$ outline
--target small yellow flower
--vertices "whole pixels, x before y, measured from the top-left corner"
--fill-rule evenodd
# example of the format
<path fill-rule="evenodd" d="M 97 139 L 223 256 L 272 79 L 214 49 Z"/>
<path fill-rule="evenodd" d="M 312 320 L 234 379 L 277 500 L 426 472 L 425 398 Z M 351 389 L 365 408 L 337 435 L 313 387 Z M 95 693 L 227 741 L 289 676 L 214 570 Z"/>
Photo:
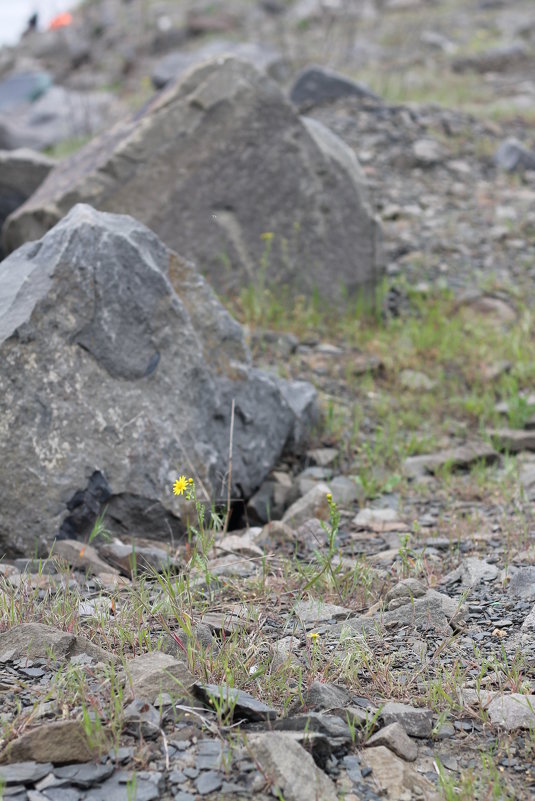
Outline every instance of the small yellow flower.
<path fill-rule="evenodd" d="M 173 491 L 174 495 L 179 496 L 177 495 L 182 495 L 185 490 L 187 486 L 187 482 L 185 476 L 180 476 L 174 483 L 173 487 Z"/>
<path fill-rule="evenodd" d="M 265 232 L 260 235 L 261 240 L 263 241 L 270 242 L 273 238 L 275 233 L 271 232 Z"/>
<path fill-rule="evenodd" d="M 332 500 L 332 495 L 331 493 L 327 493 L 326 497 L 328 502 L 330 503 Z"/>
<path fill-rule="evenodd" d="M 317 632 L 312 632 L 307 636 L 311 637 L 309 638 L 314 641 L 320 637 L 320 634 Z"/>
<path fill-rule="evenodd" d="M 194 483 L 194 479 L 190 477 L 191 478 L 187 478 L 189 479 L 187 480 L 190 485 Z"/>

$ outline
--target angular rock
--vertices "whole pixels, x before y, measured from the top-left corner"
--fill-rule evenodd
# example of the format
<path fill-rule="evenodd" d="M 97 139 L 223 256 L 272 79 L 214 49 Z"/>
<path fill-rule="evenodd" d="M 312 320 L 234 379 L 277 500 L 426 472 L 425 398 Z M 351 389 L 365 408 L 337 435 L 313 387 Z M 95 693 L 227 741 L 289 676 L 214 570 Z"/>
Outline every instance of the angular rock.
<path fill-rule="evenodd" d="M 204 701 L 203 702 L 211 706 L 212 699 L 215 698 L 229 704 L 228 709 L 233 709 L 233 715 L 237 718 L 244 718 L 250 721 L 263 721 L 274 720 L 277 716 L 276 711 L 260 701 L 256 699 L 248 693 L 225 685 L 203 684 L 197 682 L 193 686 L 193 690 L 196 696 Z"/>
<path fill-rule="evenodd" d="M 304 624 L 316 624 L 330 621 L 331 620 L 341 620 L 346 619 L 351 616 L 352 612 L 349 608 L 343 607 L 333 604 L 326 603 L 320 600 L 298 601 L 293 608 L 293 612 Z"/>
<path fill-rule="evenodd" d="M 387 630 L 402 628 L 408 628 L 424 632 L 431 631 L 437 631 L 443 634 L 451 634 L 453 629 L 461 628 L 464 620 L 465 608 L 456 600 L 443 593 L 430 589 L 423 596 L 411 599 L 404 603 L 391 609 L 389 604 L 388 611 L 375 613 L 369 616 L 359 616 L 349 619 L 329 630 L 340 632 L 345 629 L 350 629 L 367 634 L 373 634 L 377 627 L 383 627 Z"/>
<path fill-rule="evenodd" d="M 66 779 L 71 783 L 82 788 L 88 788 L 108 778 L 114 771 L 114 767 L 112 763 L 100 764 L 93 762 L 69 765 L 54 768 L 54 776 L 58 779 Z"/>
<path fill-rule="evenodd" d="M 432 380 L 424 373 L 414 370 L 406 369 L 401 371 L 399 378 L 402 387 L 411 391 L 420 392 L 431 392 L 436 386 L 436 382 Z"/>
<path fill-rule="evenodd" d="M 410 762 L 416 759 L 418 751 L 417 747 L 407 734 L 403 726 L 399 722 L 394 722 L 381 729 L 370 737 L 365 743 L 365 747 L 384 746 L 401 758 Z"/>
<path fill-rule="evenodd" d="M 88 796 L 93 801 L 132 801 L 133 797 L 137 801 L 153 801 L 162 797 L 162 774 L 158 772 L 148 772 L 140 771 L 132 774 L 125 771 L 116 771 L 112 776 L 97 787 L 92 788 Z M 134 784 L 133 779 L 135 775 L 135 796 L 133 790 Z"/>
<path fill-rule="evenodd" d="M 329 507 L 327 499 L 327 494 L 331 492 L 329 486 L 323 482 L 319 482 L 302 497 L 293 503 L 285 513 L 282 522 L 287 525 L 295 528 L 305 523 L 312 518 L 318 518 L 324 521 L 329 520 Z"/>
<path fill-rule="evenodd" d="M 306 451 L 306 458 L 314 465 L 320 468 L 325 468 L 332 465 L 339 459 L 340 453 L 338 449 L 334 448 L 317 448 Z"/>
<path fill-rule="evenodd" d="M 495 161 L 498 166 L 509 172 L 515 172 L 525 170 L 535 170 L 535 152 L 529 149 L 513 136 L 503 141 L 498 148 L 495 155 Z"/>
<path fill-rule="evenodd" d="M 12 763 L 31 760 L 48 763 L 85 762 L 99 757 L 109 746 L 104 737 L 99 738 L 99 744 L 88 738 L 82 720 L 61 720 L 61 721 L 41 723 L 37 728 L 26 732 L 9 744 L 0 755 L 0 761 Z"/>
<path fill-rule="evenodd" d="M 444 160 L 444 150 L 438 141 L 429 138 L 425 139 L 420 139 L 415 142 L 412 147 L 413 155 L 417 165 L 424 167 L 430 167 L 439 163 Z M 428 391 L 433 388 L 434 384 L 428 377 L 420 373 L 418 382 L 414 377 L 410 380 L 411 386 L 407 387 L 414 390 L 418 389 L 417 383 L 421 384 L 421 389 Z M 405 372 L 413 373 L 413 371 L 402 371 Z"/>
<path fill-rule="evenodd" d="M 521 627 L 522 640 L 530 642 L 535 634 L 535 606 L 534 606 L 524 620 Z"/>
<path fill-rule="evenodd" d="M 301 746 L 313 757 L 314 761 L 318 767 L 324 770 L 333 752 L 333 745 L 325 734 L 311 731 L 290 731 L 284 730 L 284 736 L 290 738 Z"/>
<path fill-rule="evenodd" d="M 322 710 L 345 707 L 349 705 L 351 701 L 351 695 L 346 688 L 330 683 L 323 683 L 315 680 L 308 689 L 304 692 L 303 696 L 304 708 L 318 710 Z"/>
<path fill-rule="evenodd" d="M 264 774 L 270 777 L 275 787 L 286 801 L 310 801 L 317 798 L 323 801 L 337 801 L 337 794 L 333 782 L 316 765 L 311 755 L 307 753 L 303 747 L 285 734 L 272 732 L 248 738 L 248 747 L 253 757 L 259 764 Z"/>
<path fill-rule="evenodd" d="M 426 738 L 431 737 L 433 725 L 433 712 L 428 709 L 414 707 L 410 705 L 396 702 L 388 702 L 381 707 L 380 716 L 386 726 L 395 723 L 399 723 L 407 735 L 420 738 Z"/>
<path fill-rule="evenodd" d="M 511 693 L 501 694 L 496 692 L 469 690 L 463 690 L 461 696 L 464 703 L 476 708 L 482 707 L 487 713 L 492 724 L 508 731 L 514 731 L 522 729 L 533 729 L 535 725 L 535 695 L 525 695 L 518 693 Z"/>
<path fill-rule="evenodd" d="M 11 113 L 0 117 L 0 148 L 11 150 L 22 148 L 30 148 L 36 150 L 43 150 L 73 137 L 84 137 L 93 135 L 102 129 L 110 120 L 112 115 L 113 97 L 110 92 L 81 92 L 54 85 L 40 99 L 28 106 L 18 109 Z"/>
<path fill-rule="evenodd" d="M 118 575 L 118 571 L 107 562 L 103 561 L 99 556 L 95 547 L 89 544 L 82 543 L 76 540 L 56 540 L 53 551 L 54 555 L 63 559 L 72 567 L 96 575 L 103 573 Z"/>
<path fill-rule="evenodd" d="M 403 462 L 403 472 L 409 478 L 415 478 L 430 473 L 435 473 L 441 469 L 448 466 L 452 469 L 466 469 L 480 461 L 490 465 L 499 459 L 499 455 L 491 446 L 481 443 L 473 443 L 455 448 L 447 449 L 437 453 L 410 457 Z"/>
<path fill-rule="evenodd" d="M 196 481 L 214 495 L 222 494 L 227 466 L 231 405 L 235 400 L 232 497 L 249 496 L 278 461 L 285 447 L 314 411 L 310 403 L 298 424 L 289 403 L 294 394 L 302 396 L 302 382 L 289 383 L 251 368 L 241 327 L 226 312 L 193 267 L 168 250 L 150 231 L 130 218 L 97 212 L 88 206 L 78 206 L 40 242 L 27 245 L 0 263 L 0 282 L 4 291 L 0 303 L 0 451 L 11 456 L 0 462 L 0 547 L 3 553 L 35 552 L 35 541 L 51 542 L 58 531 L 68 538 L 88 535 L 98 514 L 107 508 L 106 526 L 112 531 L 160 539 L 181 538 L 185 530 L 180 504 L 171 491 L 173 481 L 192 464 Z"/>
<path fill-rule="evenodd" d="M 81 654 L 86 654 L 92 658 L 101 661 L 116 661 L 115 655 L 107 652 L 84 637 L 71 634 L 41 623 L 19 624 L 0 634 L 0 662 L 19 659 L 44 659 L 65 660 Z"/>
<path fill-rule="evenodd" d="M 442 583 L 446 584 L 460 581 L 463 588 L 475 587 L 483 582 L 494 581 L 498 576 L 500 571 L 496 566 L 476 557 L 468 557 L 462 560 L 460 567 L 448 574 L 442 579 Z"/>
<path fill-rule="evenodd" d="M 182 562 L 178 559 L 172 557 L 166 549 L 157 545 L 142 545 L 138 544 L 132 545 L 116 542 L 103 544 L 99 548 L 99 555 L 126 575 L 130 576 L 135 572 L 150 572 L 155 571 L 161 573 L 168 571 L 175 573 L 180 572 L 183 568 Z"/>
<path fill-rule="evenodd" d="M 152 704 L 145 700 L 136 697 L 131 703 L 126 706 L 123 713 L 125 730 L 130 734 L 138 738 L 152 739 L 158 736 L 161 724 L 160 715 L 158 711 Z"/>
<path fill-rule="evenodd" d="M 0 82 L 0 111 L 4 116 L 7 112 L 11 113 L 16 108 L 35 101 L 49 90 L 52 84 L 51 76 L 45 72 L 15 72 Z"/>
<path fill-rule="evenodd" d="M 327 737 L 333 748 L 337 748 L 349 745 L 352 741 L 351 732 L 347 722 L 336 715 L 314 712 L 306 712 L 308 713 L 297 714 L 275 721 L 272 725 L 273 729 L 279 731 L 290 731 L 319 732 Z"/>
<path fill-rule="evenodd" d="M 392 531 L 404 531 L 408 530 L 407 524 L 400 519 L 397 511 L 389 508 L 379 509 L 365 507 L 359 511 L 352 521 L 353 525 L 358 528 L 366 529 L 380 533 Z"/>
<path fill-rule="evenodd" d="M 0 781 L 4 786 L 24 784 L 34 784 L 52 772 L 53 767 L 51 763 L 43 763 L 39 764 L 34 761 L 27 761 L 23 762 L 16 762 L 11 765 L 0 765 Z"/>
<path fill-rule="evenodd" d="M 399 582 L 389 590 L 385 597 L 385 602 L 388 606 L 388 610 L 394 608 L 392 605 L 393 601 L 398 606 L 411 602 L 413 599 L 423 597 L 426 593 L 426 589 L 422 583 L 416 579 L 412 578 L 408 578 Z"/>
<path fill-rule="evenodd" d="M 329 484 L 334 502 L 344 507 L 351 506 L 352 503 L 358 499 L 359 495 L 359 491 L 357 487 L 356 479 L 346 476 L 339 475 L 330 480 Z"/>
<path fill-rule="evenodd" d="M 129 686 L 135 698 L 147 701 L 153 705 L 161 693 L 166 693 L 173 697 L 183 697 L 188 695 L 194 680 L 186 664 L 170 655 L 157 651 L 152 651 L 127 661 L 125 666 Z"/>
<path fill-rule="evenodd" d="M 178 51 L 169 53 L 156 64 L 151 75 L 151 81 L 156 89 L 161 89 L 172 81 L 177 79 L 187 70 L 215 57 L 221 57 L 225 55 L 231 55 L 237 58 L 251 63 L 259 70 L 267 72 L 273 79 L 278 80 L 282 79 L 286 73 L 286 69 L 283 58 L 279 52 L 268 45 L 251 42 L 245 42 L 237 43 L 230 40 L 216 39 L 191 52 Z"/>
<path fill-rule="evenodd" d="M 528 58 L 528 52 L 524 44 L 518 42 L 499 47 L 491 48 L 487 50 L 473 55 L 455 58 L 452 62 L 452 67 L 455 72 L 463 72 L 472 71 L 481 73 L 490 72 L 501 72 L 509 67 L 516 66 Z"/>
<path fill-rule="evenodd" d="M 223 775 L 216 771 L 203 771 L 196 780 L 195 783 L 197 791 L 201 796 L 206 795 L 219 789 L 223 782 Z"/>
<path fill-rule="evenodd" d="M 290 101 L 301 111 L 309 110 L 318 105 L 335 101 L 341 98 L 350 97 L 379 101 L 379 97 L 363 84 L 352 80 L 334 71 L 321 66 L 307 66 L 297 77 L 290 91 Z"/>
<path fill-rule="evenodd" d="M 510 573 L 510 580 L 507 586 L 507 593 L 512 597 L 531 601 L 535 599 L 535 566 L 528 566 L 516 569 Z"/>
<path fill-rule="evenodd" d="M 498 450 L 510 453 L 517 453 L 523 451 L 535 451 L 535 430 L 494 429 L 487 432 L 491 439 L 494 445 Z"/>
<path fill-rule="evenodd" d="M 77 202 L 88 201 L 102 210 L 129 213 L 152 228 L 168 246 L 198 263 L 218 291 L 229 294 L 259 280 L 303 295 L 318 292 L 326 299 L 334 300 L 375 286 L 379 273 L 378 228 L 367 201 L 364 177 L 354 153 L 339 138 L 315 120 L 300 120 L 275 83 L 249 64 L 227 57 L 205 64 L 156 97 L 138 114 L 95 140 L 54 169 L 36 193 L 4 223 L 5 252 L 42 235 Z"/>
<path fill-rule="evenodd" d="M 372 770 L 372 775 L 377 788 L 384 796 L 392 801 L 411 798 L 423 798 L 427 801 L 440 801 L 442 796 L 435 789 L 432 783 L 384 746 L 377 746 L 365 750 L 362 755 L 362 761 L 364 765 Z"/>
<path fill-rule="evenodd" d="M 55 161 L 46 156 L 28 149 L 20 149 L 11 151 L 0 151 L 0 229 L 8 215 L 25 202 L 44 180 L 55 165 Z"/>
<path fill-rule="evenodd" d="M 458 302 L 457 307 L 471 317 L 475 314 L 481 315 L 489 320 L 505 327 L 516 321 L 518 314 L 513 304 L 507 299 L 491 294 L 483 294 L 477 290 L 464 292 Z"/>

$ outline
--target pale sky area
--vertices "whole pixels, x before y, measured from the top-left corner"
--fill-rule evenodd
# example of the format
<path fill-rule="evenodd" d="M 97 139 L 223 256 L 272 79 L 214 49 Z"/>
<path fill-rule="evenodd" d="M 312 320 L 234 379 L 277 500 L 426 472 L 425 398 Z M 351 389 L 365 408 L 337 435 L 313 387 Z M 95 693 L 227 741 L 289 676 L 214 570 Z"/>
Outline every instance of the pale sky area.
<path fill-rule="evenodd" d="M 30 17 L 35 12 L 39 12 L 39 26 L 42 30 L 54 16 L 76 5 L 76 0 L 0 0 L 0 46 L 6 44 L 16 44 Z"/>

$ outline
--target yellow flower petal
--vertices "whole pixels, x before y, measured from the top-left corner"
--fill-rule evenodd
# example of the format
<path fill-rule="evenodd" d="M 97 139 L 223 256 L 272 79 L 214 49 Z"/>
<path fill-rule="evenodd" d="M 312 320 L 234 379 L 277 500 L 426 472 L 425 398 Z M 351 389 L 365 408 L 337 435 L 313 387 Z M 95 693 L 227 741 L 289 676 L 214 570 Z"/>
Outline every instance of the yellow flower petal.
<path fill-rule="evenodd" d="M 182 475 L 174 482 L 173 489 L 173 493 L 177 496 L 182 494 L 186 490 L 187 484 L 186 479 L 184 475 Z"/>

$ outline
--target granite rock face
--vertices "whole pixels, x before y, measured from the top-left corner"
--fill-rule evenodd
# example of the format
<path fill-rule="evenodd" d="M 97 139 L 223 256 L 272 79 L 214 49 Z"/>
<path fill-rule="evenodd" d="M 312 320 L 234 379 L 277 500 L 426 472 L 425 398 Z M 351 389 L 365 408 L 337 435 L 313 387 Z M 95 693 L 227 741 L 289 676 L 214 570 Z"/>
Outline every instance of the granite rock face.
<path fill-rule="evenodd" d="M 368 203 L 366 181 L 354 152 L 337 136 L 315 120 L 300 117 L 274 81 L 251 65 L 232 57 L 221 57 L 185 73 L 175 84 L 165 89 L 130 119 L 98 137 L 57 167 L 34 195 L 5 222 L 3 239 L 6 252 L 41 236 L 78 202 L 86 202 L 104 211 L 130 214 L 151 228 L 170 247 L 194 262 L 217 290 L 231 295 L 249 284 L 269 284 L 300 295 L 318 292 L 331 302 L 375 286 L 380 270 L 380 230 Z"/>
<path fill-rule="evenodd" d="M 195 268 L 167 248 L 153 233 L 130 217 L 102 213 L 80 204 L 41 241 L 27 244 L 0 263 L 0 449 L 3 455 L 0 465 L 0 552 L 18 555 L 33 552 L 36 545 L 49 545 L 55 536 L 76 537 L 88 534 L 97 514 L 107 507 L 106 525 L 115 533 L 178 539 L 185 533 L 180 501 L 172 496 L 171 486 L 178 473 L 192 475 L 213 499 L 225 495 L 232 400 L 235 404 L 232 482 L 232 497 L 250 497 L 289 443 L 304 435 L 316 412 L 314 388 L 302 382 L 286 382 L 251 368 L 241 326 L 226 312 Z"/>

